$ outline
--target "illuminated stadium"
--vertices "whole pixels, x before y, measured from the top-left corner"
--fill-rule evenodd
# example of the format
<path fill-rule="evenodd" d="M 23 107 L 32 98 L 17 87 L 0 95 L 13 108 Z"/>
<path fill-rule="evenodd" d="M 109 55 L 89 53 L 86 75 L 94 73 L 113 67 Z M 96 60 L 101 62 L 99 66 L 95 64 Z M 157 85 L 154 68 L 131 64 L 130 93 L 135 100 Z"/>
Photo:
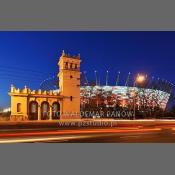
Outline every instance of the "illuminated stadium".
<path fill-rule="evenodd" d="M 140 75 L 138 74 L 134 81 L 131 81 L 130 72 L 124 84 L 124 85 L 119 86 L 120 72 L 118 73 L 115 85 L 112 86 L 108 85 L 108 72 L 107 70 L 106 81 L 106 85 L 100 85 L 98 77 L 95 75 L 95 81 L 88 82 L 87 78 L 86 73 L 81 73 L 81 85 L 80 89 L 81 103 L 81 109 L 83 110 L 88 108 L 92 109 L 93 108 L 120 108 L 141 110 L 154 110 L 158 108 L 163 110 L 165 109 L 170 98 L 171 93 L 173 88 L 173 84 L 167 81 L 159 79 L 152 78 L 148 78 L 147 75 Z M 55 77 L 49 78 L 41 83 L 40 88 L 43 90 L 54 90 L 58 91 L 58 80 L 56 76 Z M 94 74 L 96 75 L 96 70 Z M 133 86 L 129 85 L 133 84 Z"/>
<path fill-rule="evenodd" d="M 92 103 L 91 104 L 96 106 L 97 107 L 105 105 L 107 107 L 113 107 L 119 106 L 124 108 L 128 108 L 132 109 L 135 103 L 137 108 L 139 109 L 147 107 L 152 108 L 159 107 L 163 109 L 165 109 L 170 96 L 170 94 L 166 92 L 160 90 L 150 89 L 144 89 L 135 87 L 117 86 L 84 86 L 86 87 L 81 87 L 81 106 Z"/>

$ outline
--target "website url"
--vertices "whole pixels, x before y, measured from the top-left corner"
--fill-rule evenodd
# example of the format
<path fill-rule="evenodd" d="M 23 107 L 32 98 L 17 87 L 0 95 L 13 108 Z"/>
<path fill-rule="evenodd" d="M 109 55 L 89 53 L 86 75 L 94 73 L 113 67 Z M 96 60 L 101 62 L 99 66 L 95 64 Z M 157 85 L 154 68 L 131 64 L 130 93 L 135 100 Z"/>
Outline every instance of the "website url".
<path fill-rule="evenodd" d="M 59 121 L 58 124 L 59 127 L 113 127 L 114 125 L 114 123 L 110 121 L 73 121 L 69 122 Z"/>

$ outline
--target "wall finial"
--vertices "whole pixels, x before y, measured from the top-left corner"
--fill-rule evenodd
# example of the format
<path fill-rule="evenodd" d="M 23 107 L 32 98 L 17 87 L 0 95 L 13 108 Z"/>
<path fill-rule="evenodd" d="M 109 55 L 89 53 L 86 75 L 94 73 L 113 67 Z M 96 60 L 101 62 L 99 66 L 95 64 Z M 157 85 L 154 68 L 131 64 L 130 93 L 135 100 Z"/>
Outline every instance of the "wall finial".
<path fill-rule="evenodd" d="M 65 53 L 63 49 L 62 52 L 62 56 L 65 56 Z"/>
<path fill-rule="evenodd" d="M 15 88 L 13 84 L 11 84 L 11 92 L 14 92 Z"/>

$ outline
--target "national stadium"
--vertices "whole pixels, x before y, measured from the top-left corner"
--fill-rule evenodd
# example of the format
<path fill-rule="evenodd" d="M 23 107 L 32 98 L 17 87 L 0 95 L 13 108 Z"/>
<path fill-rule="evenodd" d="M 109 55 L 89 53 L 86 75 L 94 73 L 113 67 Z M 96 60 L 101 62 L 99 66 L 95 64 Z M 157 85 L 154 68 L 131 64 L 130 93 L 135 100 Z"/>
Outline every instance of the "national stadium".
<path fill-rule="evenodd" d="M 88 108 L 95 109 L 102 108 L 116 108 L 133 109 L 142 111 L 147 109 L 151 110 L 160 109 L 165 110 L 173 89 L 173 84 L 165 80 L 158 78 L 157 79 L 153 77 L 150 78 L 146 75 L 137 75 L 135 79 L 131 81 L 131 74 L 129 73 L 126 80 L 122 85 L 120 81 L 120 72 L 118 72 L 116 80 L 115 85 L 108 85 L 108 70 L 106 76 L 106 85 L 100 85 L 99 78 L 97 77 L 97 73 L 95 70 L 95 77 L 94 81 L 89 82 L 85 71 L 81 73 L 81 85 L 80 89 L 81 105 L 81 109 L 84 110 Z M 55 77 L 49 78 L 43 81 L 40 85 L 40 89 L 45 90 L 50 90 L 59 91 L 58 86 L 58 80 L 56 76 Z"/>

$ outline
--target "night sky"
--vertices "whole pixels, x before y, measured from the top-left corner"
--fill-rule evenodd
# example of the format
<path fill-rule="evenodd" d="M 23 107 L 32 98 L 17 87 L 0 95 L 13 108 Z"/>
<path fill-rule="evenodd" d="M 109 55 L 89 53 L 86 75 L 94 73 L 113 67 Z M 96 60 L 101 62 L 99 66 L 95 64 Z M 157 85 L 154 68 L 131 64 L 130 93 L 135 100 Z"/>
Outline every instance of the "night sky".
<path fill-rule="evenodd" d="M 94 80 L 94 70 L 98 70 L 98 74 L 101 84 L 105 84 L 105 78 L 106 70 L 109 70 L 109 84 L 114 86 L 117 72 L 121 70 L 121 75 L 122 79 L 120 83 L 122 85 L 127 76 L 128 72 L 131 72 L 133 77 L 138 73 L 144 73 L 151 77 L 162 78 L 174 83 L 175 79 L 175 32 L 0 32 L 0 107 L 6 107 L 10 105 L 10 99 L 8 95 L 11 83 L 17 87 L 22 88 L 26 85 L 32 89 L 38 89 L 41 81 L 57 74 L 58 70 L 58 59 L 63 49 L 68 53 L 75 55 L 80 53 L 82 61 L 81 67 L 81 71 L 87 71 L 87 76 L 89 80 Z"/>

